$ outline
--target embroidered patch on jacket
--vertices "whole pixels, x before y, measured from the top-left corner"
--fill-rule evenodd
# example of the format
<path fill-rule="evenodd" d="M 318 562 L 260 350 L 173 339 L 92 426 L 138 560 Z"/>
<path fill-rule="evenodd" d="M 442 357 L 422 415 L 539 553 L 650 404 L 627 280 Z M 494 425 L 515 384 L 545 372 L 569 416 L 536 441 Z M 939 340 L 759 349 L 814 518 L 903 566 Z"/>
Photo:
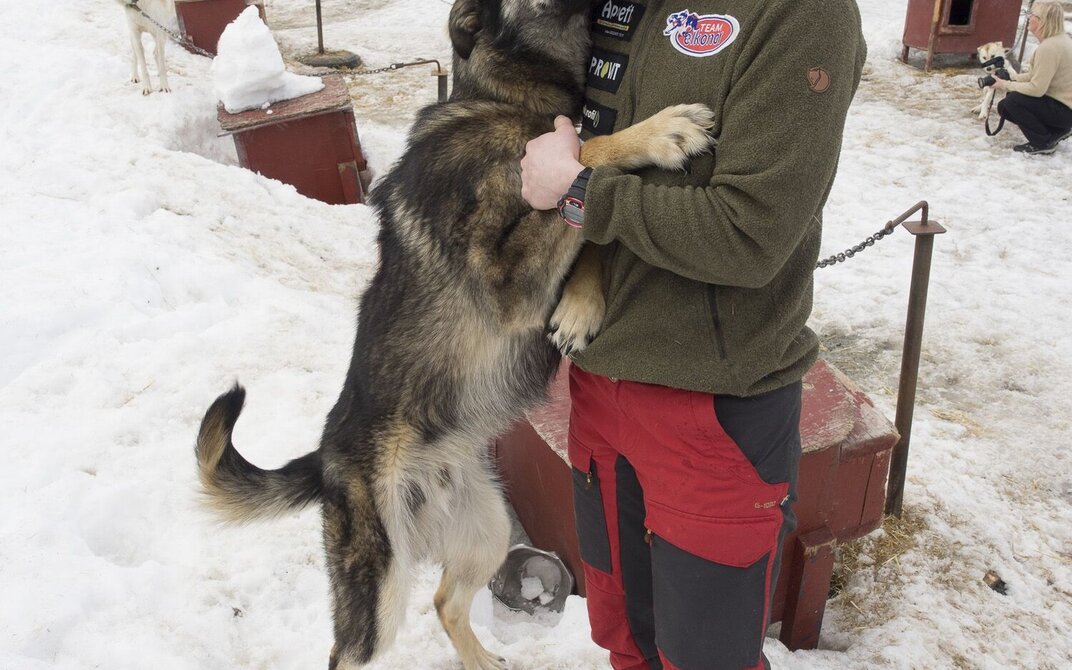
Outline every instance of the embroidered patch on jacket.
<path fill-rule="evenodd" d="M 591 16 L 593 33 L 627 41 L 631 40 L 637 25 L 640 21 L 646 8 L 643 4 L 626 0 L 609 0 L 601 1 L 597 0 L 593 5 Z"/>
<path fill-rule="evenodd" d="M 674 48 L 684 54 L 695 57 L 705 57 L 717 54 L 730 45 L 736 38 L 740 29 L 737 18 L 727 15 L 699 15 L 686 9 L 668 16 L 663 35 L 669 37 Z"/>
<path fill-rule="evenodd" d="M 808 84 L 812 91 L 819 93 L 825 93 L 831 87 L 831 77 L 827 71 L 821 67 L 814 67 L 807 70 L 807 78 Z"/>
<path fill-rule="evenodd" d="M 588 86 L 613 93 L 617 92 L 623 78 L 628 61 L 627 55 L 604 50 L 597 48 L 592 48 L 587 77 Z"/>
<path fill-rule="evenodd" d="M 582 129 L 586 130 L 594 135 L 605 135 L 613 132 L 617 114 L 616 110 L 599 104 L 585 98 L 582 110 Z"/>

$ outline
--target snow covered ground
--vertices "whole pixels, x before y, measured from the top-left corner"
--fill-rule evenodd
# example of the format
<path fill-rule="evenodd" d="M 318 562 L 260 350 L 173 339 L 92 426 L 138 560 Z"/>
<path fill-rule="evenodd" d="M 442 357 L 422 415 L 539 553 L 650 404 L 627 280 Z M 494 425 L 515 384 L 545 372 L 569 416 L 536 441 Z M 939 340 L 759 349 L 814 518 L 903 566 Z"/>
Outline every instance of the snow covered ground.
<path fill-rule="evenodd" d="M 128 79 L 129 49 L 124 17 L 114 1 L 31 2 L 0 3 L 0 404 L 0 668 L 212 669 L 323 668 L 332 642 L 316 511 L 253 527 L 221 528 L 199 508 L 191 443 L 206 404 L 237 378 L 250 390 L 235 440 L 256 463 L 272 467 L 311 449 L 342 381 L 351 343 L 355 300 L 373 267 L 375 223 L 365 206 L 327 206 L 239 168 L 230 139 L 218 138 L 209 61 L 168 45 L 173 93 L 144 96 Z M 855 244 L 922 198 L 950 232 L 937 240 L 905 502 L 915 539 L 886 562 L 881 531 L 863 541 L 843 592 L 829 603 L 820 650 L 791 653 L 771 637 L 766 650 L 777 668 L 1072 668 L 1072 312 L 1072 141 L 1047 158 L 1014 155 L 1015 129 L 989 140 L 967 111 L 975 104 L 974 70 L 923 72 L 896 62 L 906 1 L 861 0 L 870 52 L 867 72 L 850 116 L 840 171 L 826 211 L 824 255 Z M 814 326 L 823 337 L 828 357 L 852 376 L 892 418 L 913 240 L 903 230 L 847 264 L 818 272 Z M 327 46 L 358 51 L 370 68 L 418 57 L 448 58 L 444 0 L 324 0 Z M 605 668 L 604 654 L 590 642 L 583 601 L 572 597 L 562 618 L 536 620 L 495 609 L 486 595 L 473 611 L 479 636 L 518 670 Z M 374 171 L 381 174 L 401 151 L 405 131 L 418 106 L 435 101 L 435 80 L 421 67 L 357 81 L 353 92 L 361 137 Z M 376 670 L 459 668 L 430 604 L 437 571 L 429 565 L 418 580 L 405 633 Z M 311 1 L 267 0 L 267 17 L 286 56 L 315 46 Z M 1007 597 L 989 590 L 980 579 L 992 568 L 1010 584 Z"/>

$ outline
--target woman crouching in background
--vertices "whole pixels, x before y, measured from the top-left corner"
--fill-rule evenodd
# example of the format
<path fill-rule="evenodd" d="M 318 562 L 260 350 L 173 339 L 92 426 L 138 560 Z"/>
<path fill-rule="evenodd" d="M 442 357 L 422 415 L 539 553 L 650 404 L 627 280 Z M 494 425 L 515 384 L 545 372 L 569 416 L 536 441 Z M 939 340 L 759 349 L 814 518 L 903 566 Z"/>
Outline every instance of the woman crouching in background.
<path fill-rule="evenodd" d="M 1011 81 L 996 79 L 993 85 L 997 90 L 1004 90 L 1009 93 L 997 106 L 1001 117 L 1018 126 L 1028 141 L 1014 147 L 1014 151 L 1030 154 L 1051 154 L 1056 150 L 1058 143 L 1072 135 L 1072 36 L 1064 31 L 1064 11 L 1060 3 L 1052 0 L 1041 0 L 1034 3 L 1028 21 L 1029 31 L 1041 42 L 1033 54 L 1029 73 L 1012 74 Z"/>

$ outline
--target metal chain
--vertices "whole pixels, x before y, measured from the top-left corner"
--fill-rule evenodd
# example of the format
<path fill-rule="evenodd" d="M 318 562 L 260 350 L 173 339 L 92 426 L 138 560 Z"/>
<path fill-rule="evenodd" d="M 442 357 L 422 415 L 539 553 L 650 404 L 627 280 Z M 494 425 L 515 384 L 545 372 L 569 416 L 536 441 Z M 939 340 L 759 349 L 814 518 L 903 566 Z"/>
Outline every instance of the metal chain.
<path fill-rule="evenodd" d="M 879 240 L 891 234 L 898 227 L 890 222 L 883 229 L 868 237 L 860 243 L 848 249 L 843 252 L 832 255 L 825 259 L 820 260 L 816 265 L 816 269 L 824 268 L 830 266 L 843 262 L 852 257 L 866 248 L 872 246 Z"/>
<path fill-rule="evenodd" d="M 381 68 L 370 70 L 357 70 L 345 72 L 348 75 L 359 76 L 376 74 L 396 70 L 401 68 L 415 65 L 428 64 L 434 63 L 437 67 L 437 71 L 442 69 L 437 59 L 420 59 L 415 61 L 406 63 L 395 63 Z"/>
<path fill-rule="evenodd" d="M 160 23 L 138 6 L 138 0 L 128 0 L 127 6 L 136 10 L 151 23 L 168 35 L 174 41 L 185 48 L 192 50 L 201 55 L 210 58 L 214 58 L 214 54 L 199 47 L 185 39 L 180 35 Z"/>

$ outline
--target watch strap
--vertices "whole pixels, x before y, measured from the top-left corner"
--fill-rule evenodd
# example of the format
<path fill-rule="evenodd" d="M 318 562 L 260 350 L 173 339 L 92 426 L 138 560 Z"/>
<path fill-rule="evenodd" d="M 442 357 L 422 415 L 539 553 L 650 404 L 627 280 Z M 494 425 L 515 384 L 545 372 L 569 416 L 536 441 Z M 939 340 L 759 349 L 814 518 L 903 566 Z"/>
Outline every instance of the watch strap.
<path fill-rule="evenodd" d="M 588 182 L 593 171 L 591 167 L 585 167 L 577 176 L 572 183 L 566 195 L 583 201 L 585 197 Z"/>

